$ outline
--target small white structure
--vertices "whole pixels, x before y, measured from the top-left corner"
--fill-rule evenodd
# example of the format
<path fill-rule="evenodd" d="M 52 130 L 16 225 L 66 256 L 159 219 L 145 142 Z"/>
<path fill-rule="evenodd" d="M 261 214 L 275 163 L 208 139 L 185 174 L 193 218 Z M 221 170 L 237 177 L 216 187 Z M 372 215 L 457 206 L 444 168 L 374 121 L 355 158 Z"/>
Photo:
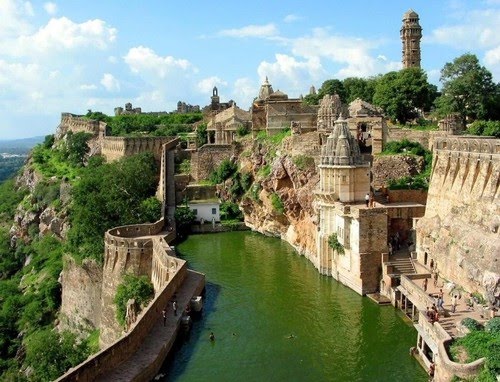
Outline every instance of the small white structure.
<path fill-rule="evenodd" d="M 188 202 L 188 206 L 196 215 L 196 221 L 201 222 L 202 220 L 207 223 L 212 223 L 213 221 L 220 222 L 220 202 L 216 198 L 211 200 L 193 200 Z"/>

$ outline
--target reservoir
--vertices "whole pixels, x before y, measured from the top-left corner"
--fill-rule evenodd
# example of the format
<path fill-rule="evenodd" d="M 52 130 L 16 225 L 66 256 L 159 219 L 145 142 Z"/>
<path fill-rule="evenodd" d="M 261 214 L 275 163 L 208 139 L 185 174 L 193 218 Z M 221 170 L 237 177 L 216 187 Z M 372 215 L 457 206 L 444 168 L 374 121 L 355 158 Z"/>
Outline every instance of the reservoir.
<path fill-rule="evenodd" d="M 176 247 L 179 257 L 188 261 L 189 268 L 205 273 L 207 283 L 204 310 L 201 318 L 195 321 L 189 336 L 166 363 L 162 372 L 166 374 L 164 381 L 427 381 L 427 375 L 408 351 L 415 343 L 417 334 L 410 322 L 392 306 L 379 306 L 367 298 L 362 297 L 329 277 L 320 275 L 311 263 L 283 241 L 247 231 L 204 235 L 193 235 Z M 208 340 L 211 332 L 215 334 L 215 341 Z"/>

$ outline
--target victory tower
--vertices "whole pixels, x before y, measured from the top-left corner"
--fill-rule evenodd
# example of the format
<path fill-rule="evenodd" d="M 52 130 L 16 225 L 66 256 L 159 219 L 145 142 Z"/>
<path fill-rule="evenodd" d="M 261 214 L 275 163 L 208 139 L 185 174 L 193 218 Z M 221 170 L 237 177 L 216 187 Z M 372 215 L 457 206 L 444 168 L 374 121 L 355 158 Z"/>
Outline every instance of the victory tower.
<path fill-rule="evenodd" d="M 403 24 L 400 31 L 400 34 L 402 42 L 402 60 L 403 68 L 408 68 L 412 67 L 421 68 L 421 54 L 420 43 L 422 36 L 422 28 L 419 23 L 419 17 L 417 13 L 411 9 L 403 15 Z"/>

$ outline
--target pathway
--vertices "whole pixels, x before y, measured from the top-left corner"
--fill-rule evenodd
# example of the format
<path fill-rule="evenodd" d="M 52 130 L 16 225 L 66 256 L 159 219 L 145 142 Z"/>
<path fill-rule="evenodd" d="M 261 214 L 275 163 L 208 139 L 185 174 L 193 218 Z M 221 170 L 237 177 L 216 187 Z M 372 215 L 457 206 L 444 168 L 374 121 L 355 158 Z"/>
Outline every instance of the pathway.
<path fill-rule="evenodd" d="M 180 326 L 181 315 L 185 307 L 187 307 L 192 297 L 196 295 L 200 295 L 204 287 L 204 276 L 198 273 L 192 271 L 188 271 L 186 278 L 182 285 L 178 290 L 176 294 L 178 305 L 178 312 L 175 316 L 171 306 L 167 308 L 167 320 L 164 327 L 163 318 L 159 316 L 156 323 L 141 345 L 131 357 L 114 370 L 99 376 L 98 381 L 107 381 L 111 382 L 126 381 L 132 381 L 138 376 L 142 375 L 146 376 L 150 373 L 149 366 L 156 367 L 162 364 L 173 344 Z"/>

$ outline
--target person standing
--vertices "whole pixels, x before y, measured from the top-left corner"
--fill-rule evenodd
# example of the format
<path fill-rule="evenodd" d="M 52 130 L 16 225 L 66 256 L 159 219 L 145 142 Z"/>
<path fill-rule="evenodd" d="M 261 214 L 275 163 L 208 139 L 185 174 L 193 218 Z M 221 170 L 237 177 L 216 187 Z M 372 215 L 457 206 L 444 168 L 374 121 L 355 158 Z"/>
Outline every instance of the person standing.
<path fill-rule="evenodd" d="M 454 314 L 455 313 L 458 302 L 458 296 L 456 295 L 454 295 L 451 300 L 451 310 Z"/>
<path fill-rule="evenodd" d="M 172 304 L 172 306 L 174 313 L 175 317 L 177 314 L 177 302 L 175 299 Z"/>
<path fill-rule="evenodd" d="M 438 294 L 437 307 L 437 308 L 443 310 L 444 310 L 443 303 L 444 305 L 444 295 L 442 290 L 441 288 Z"/>
<path fill-rule="evenodd" d="M 164 327 L 166 326 L 167 316 L 167 312 L 165 307 L 162 312 L 163 321 L 163 325 Z"/>
<path fill-rule="evenodd" d="M 427 291 L 428 281 L 428 280 L 426 277 L 423 282 L 423 290 L 426 291 Z"/>
<path fill-rule="evenodd" d="M 366 207 L 369 207 L 370 197 L 371 196 L 367 193 L 365 196 L 365 199 Z"/>

